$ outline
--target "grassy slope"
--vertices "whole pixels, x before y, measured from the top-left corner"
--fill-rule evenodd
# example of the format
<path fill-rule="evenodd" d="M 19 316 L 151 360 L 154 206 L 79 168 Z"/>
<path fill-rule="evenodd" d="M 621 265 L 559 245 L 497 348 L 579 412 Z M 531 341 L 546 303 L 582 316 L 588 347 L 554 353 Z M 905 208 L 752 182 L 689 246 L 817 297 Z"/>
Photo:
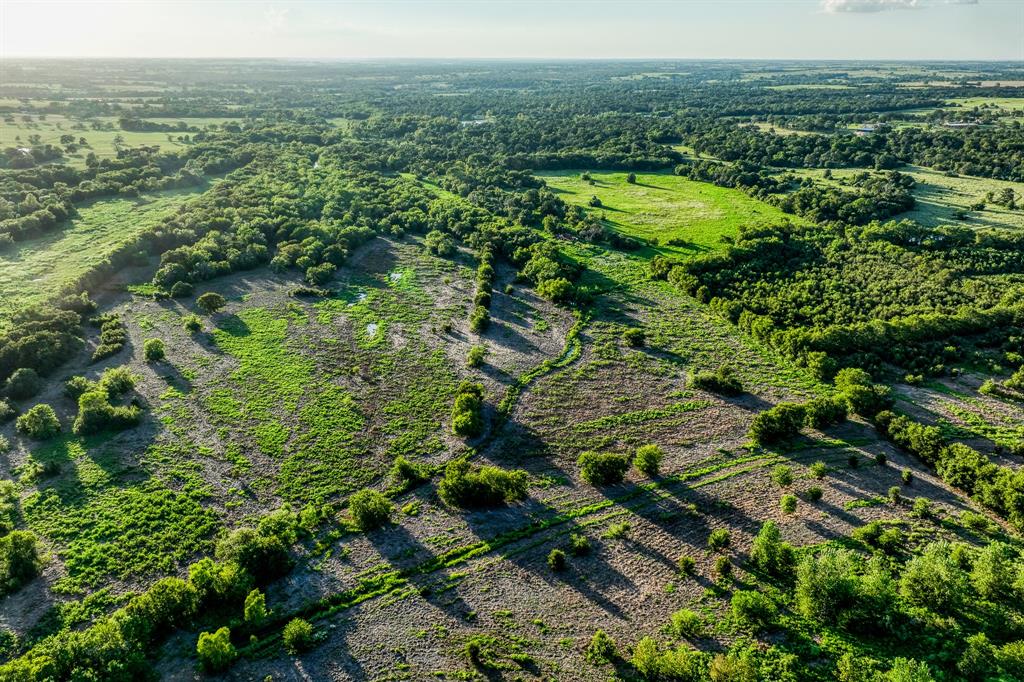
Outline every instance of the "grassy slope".
<path fill-rule="evenodd" d="M 30 241 L 18 243 L 17 248 L 0 257 L 0 328 L 12 312 L 23 306 L 35 304 L 52 296 L 62 284 L 72 280 L 99 262 L 117 246 L 169 215 L 188 199 L 202 191 L 205 186 L 148 195 L 138 199 L 119 198 L 100 200 L 80 208 L 69 229 Z"/>
<path fill-rule="evenodd" d="M 738 191 L 667 174 L 638 174 L 635 186 L 627 183 L 625 173 L 592 172 L 595 184 L 591 185 L 580 179 L 579 172 L 568 171 L 539 176 L 567 202 L 585 206 L 592 196 L 598 196 L 604 207 L 594 210 L 607 221 L 608 225 L 626 235 L 648 239 L 657 238 L 661 245 L 640 250 L 639 255 L 648 257 L 657 253 L 669 255 L 685 255 L 719 248 L 721 237 L 735 235 L 741 225 L 762 222 L 775 222 L 793 218 Z M 683 240 L 683 246 L 668 246 L 668 240 Z"/>

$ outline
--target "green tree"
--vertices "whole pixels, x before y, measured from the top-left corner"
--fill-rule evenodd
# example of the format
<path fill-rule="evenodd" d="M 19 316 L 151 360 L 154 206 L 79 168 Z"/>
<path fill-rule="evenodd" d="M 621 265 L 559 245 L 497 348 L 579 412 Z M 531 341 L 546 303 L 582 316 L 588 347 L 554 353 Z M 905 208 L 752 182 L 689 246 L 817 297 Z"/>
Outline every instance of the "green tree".
<path fill-rule="evenodd" d="M 237 652 L 230 639 L 230 628 L 221 626 L 215 633 L 204 632 L 199 635 L 196 649 L 199 661 L 208 672 L 220 672 L 226 670 L 233 662 L 237 656 Z"/>

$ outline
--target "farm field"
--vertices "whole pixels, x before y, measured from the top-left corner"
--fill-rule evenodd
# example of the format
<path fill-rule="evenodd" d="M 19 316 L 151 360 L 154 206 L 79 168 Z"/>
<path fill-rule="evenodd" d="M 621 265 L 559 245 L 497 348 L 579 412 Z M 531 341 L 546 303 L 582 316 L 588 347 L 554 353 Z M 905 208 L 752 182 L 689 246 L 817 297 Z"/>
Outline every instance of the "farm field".
<path fill-rule="evenodd" d="M 784 220 L 784 214 L 777 209 L 747 196 L 741 192 L 668 174 L 636 174 L 636 184 L 627 183 L 627 173 L 590 172 L 594 185 L 580 178 L 582 171 L 569 171 L 540 176 L 558 195 L 571 204 L 585 207 L 621 234 L 659 243 L 644 249 L 641 253 L 691 254 L 722 248 L 721 238 L 735 236 L 740 226 Z M 599 208 L 590 208 L 588 202 L 595 196 L 602 202 Z"/>

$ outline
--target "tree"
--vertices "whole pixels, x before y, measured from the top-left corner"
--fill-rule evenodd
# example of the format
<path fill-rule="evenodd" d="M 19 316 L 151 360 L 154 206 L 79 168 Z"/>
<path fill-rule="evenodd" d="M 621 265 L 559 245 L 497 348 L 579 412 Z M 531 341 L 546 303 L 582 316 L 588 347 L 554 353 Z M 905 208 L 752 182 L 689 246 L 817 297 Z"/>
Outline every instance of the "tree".
<path fill-rule="evenodd" d="M 221 626 L 215 633 L 205 632 L 201 633 L 198 639 L 196 650 L 200 662 L 208 672 L 219 672 L 227 669 L 235 660 L 237 653 L 230 639 L 230 628 Z"/>
<path fill-rule="evenodd" d="M 6 391 L 9 396 L 17 400 L 27 399 L 37 394 L 42 389 L 42 383 L 36 371 L 30 368 L 20 368 L 13 373 L 8 379 L 6 383 Z"/>
<path fill-rule="evenodd" d="M 143 351 L 145 362 L 152 363 L 160 361 L 165 358 L 165 347 L 163 341 L 157 338 L 153 338 L 144 340 Z"/>
<path fill-rule="evenodd" d="M 259 589 L 254 589 L 246 596 L 243 613 L 245 622 L 253 626 L 258 626 L 264 622 L 268 614 L 265 595 Z"/>
<path fill-rule="evenodd" d="M 608 453 L 602 454 L 588 451 L 582 453 L 578 459 L 581 477 L 587 482 L 594 486 L 607 485 L 621 482 L 629 466 L 626 456 Z"/>
<path fill-rule="evenodd" d="M 751 563 L 758 569 L 770 575 L 780 577 L 788 574 L 793 565 L 795 557 L 792 546 L 782 540 L 781 533 L 777 524 L 769 520 L 764 523 L 752 544 L 750 555 Z"/>
<path fill-rule="evenodd" d="M 483 429 L 483 387 L 480 383 L 464 382 L 457 389 L 455 400 L 453 404 L 451 416 L 453 434 L 468 438 L 479 436 Z"/>
<path fill-rule="evenodd" d="M 38 554 L 36 535 L 29 531 L 15 530 L 0 538 L 0 597 L 15 591 L 39 574 L 42 564 Z"/>
<path fill-rule="evenodd" d="M 34 439 L 41 440 L 51 438 L 60 431 L 60 423 L 53 408 L 46 404 L 37 404 L 16 420 L 16 427 L 18 431 Z"/>
<path fill-rule="evenodd" d="M 299 618 L 295 618 L 288 623 L 285 627 L 282 634 L 284 646 L 287 651 L 294 655 L 306 650 L 311 647 L 314 642 L 314 631 L 312 625 L 306 620 Z"/>
<path fill-rule="evenodd" d="M 832 623 L 838 623 L 844 620 L 846 612 L 855 605 L 857 596 L 856 557 L 852 551 L 831 547 L 827 547 L 816 555 L 805 555 L 797 565 L 795 596 L 797 610 L 806 617 Z"/>
<path fill-rule="evenodd" d="M 778 614 L 778 610 L 774 603 L 761 592 L 750 590 L 738 590 L 731 599 L 731 608 L 733 617 L 740 623 L 756 630 L 769 626 L 774 622 Z"/>
<path fill-rule="evenodd" d="M 636 184 L 637 180 L 636 174 L 632 172 L 629 172 L 626 178 L 627 183 L 632 184 Z"/>
<path fill-rule="evenodd" d="M 200 309 L 208 314 L 212 314 L 221 309 L 226 305 L 227 301 L 222 295 L 214 292 L 207 292 L 197 298 L 196 303 Z"/>
<path fill-rule="evenodd" d="M 940 612 L 951 613 L 961 604 L 967 593 L 968 577 L 952 555 L 950 543 L 943 541 L 937 541 L 927 545 L 921 555 L 912 558 L 904 566 L 900 580 L 899 590 L 901 595 L 912 604 Z"/>
<path fill-rule="evenodd" d="M 349 501 L 349 509 L 358 527 L 362 530 L 367 531 L 380 527 L 389 521 L 394 509 L 393 504 L 383 495 L 376 490 L 364 489 L 352 495 Z"/>

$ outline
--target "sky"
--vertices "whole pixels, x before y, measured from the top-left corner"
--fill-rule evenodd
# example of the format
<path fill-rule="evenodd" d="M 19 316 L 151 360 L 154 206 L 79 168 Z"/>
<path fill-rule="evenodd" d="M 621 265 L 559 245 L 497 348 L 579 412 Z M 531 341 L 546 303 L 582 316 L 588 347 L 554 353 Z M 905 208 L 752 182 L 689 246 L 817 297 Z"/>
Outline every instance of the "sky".
<path fill-rule="evenodd" d="M 27 57 L 291 58 L 336 59 L 411 58 L 497 58 L 862 59 L 1024 60 L 1024 0 L 461 0 L 373 0 L 351 1 L 315 0 L 0 0 L 0 58 Z"/>

